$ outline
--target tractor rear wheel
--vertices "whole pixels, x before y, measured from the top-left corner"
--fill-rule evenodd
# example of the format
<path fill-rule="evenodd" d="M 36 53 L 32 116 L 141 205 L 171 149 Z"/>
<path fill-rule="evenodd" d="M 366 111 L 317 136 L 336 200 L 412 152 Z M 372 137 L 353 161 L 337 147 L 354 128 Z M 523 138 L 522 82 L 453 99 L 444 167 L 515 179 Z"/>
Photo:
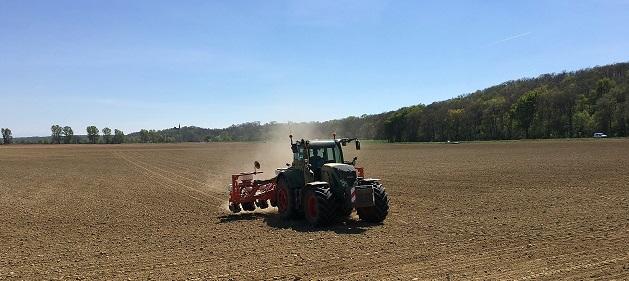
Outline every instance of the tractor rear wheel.
<path fill-rule="evenodd" d="M 333 221 L 335 209 L 331 191 L 325 186 L 315 186 L 306 188 L 303 194 L 303 205 L 305 218 L 312 226 L 320 226 L 328 224 Z"/>
<path fill-rule="evenodd" d="M 359 218 L 364 221 L 376 223 L 380 223 L 385 219 L 388 214 L 389 207 L 389 203 L 388 196 L 384 188 L 381 184 L 378 184 L 373 186 L 374 200 L 375 205 L 370 207 L 356 208 Z"/>
<path fill-rule="evenodd" d="M 286 179 L 283 177 L 279 177 L 276 188 L 276 200 L 275 200 L 280 218 L 285 219 L 289 219 L 294 217 L 296 213 L 295 206 L 295 195 L 294 191 L 289 188 Z"/>

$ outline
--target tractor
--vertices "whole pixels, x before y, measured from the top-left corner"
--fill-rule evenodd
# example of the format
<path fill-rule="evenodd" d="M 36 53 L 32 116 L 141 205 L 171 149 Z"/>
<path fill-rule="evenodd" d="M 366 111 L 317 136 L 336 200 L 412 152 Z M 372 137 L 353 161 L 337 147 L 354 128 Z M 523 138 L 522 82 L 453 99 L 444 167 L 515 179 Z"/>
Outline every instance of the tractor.
<path fill-rule="evenodd" d="M 287 164 L 287 168 L 280 168 L 275 171 L 276 176 L 266 180 L 257 180 L 253 178 L 260 173 L 260 162 L 254 162 L 254 172 L 243 173 L 232 175 L 232 182 L 229 188 L 230 194 L 229 209 L 236 214 L 242 210 L 249 211 L 254 211 L 256 207 L 264 209 L 270 205 L 277 208 L 279 217 L 285 219 L 304 217 L 312 226 L 321 226 L 350 217 L 354 208 L 360 219 L 367 222 L 378 223 L 382 222 L 387 216 L 389 207 L 389 200 L 385 189 L 378 179 L 372 178 L 365 178 L 363 167 L 356 167 L 357 156 L 351 161 L 346 161 L 343 154 L 343 147 L 354 141 L 356 150 L 360 150 L 360 140 L 353 138 L 334 138 L 327 140 L 300 140 L 294 141 L 291 134 L 290 139 L 293 156 L 292 164 Z"/>

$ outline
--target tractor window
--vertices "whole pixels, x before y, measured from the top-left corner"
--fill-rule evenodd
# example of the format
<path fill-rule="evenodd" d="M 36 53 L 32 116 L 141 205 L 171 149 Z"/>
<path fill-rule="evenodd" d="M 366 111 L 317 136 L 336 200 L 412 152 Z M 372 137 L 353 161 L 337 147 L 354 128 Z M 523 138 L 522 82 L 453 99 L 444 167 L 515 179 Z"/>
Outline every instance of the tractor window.
<path fill-rule="evenodd" d="M 336 146 L 328 148 L 327 149 L 327 157 L 328 161 L 331 161 L 335 163 L 342 163 L 341 156 L 339 150 Z"/>
<path fill-rule="evenodd" d="M 299 148 L 297 153 L 293 153 L 294 155 L 294 160 L 303 160 L 304 158 L 304 150 L 303 148 Z"/>
<path fill-rule="evenodd" d="M 318 148 L 311 148 L 310 150 L 309 148 L 309 153 L 310 157 L 316 157 L 321 158 L 325 160 L 326 159 L 324 155 L 324 150 L 326 149 Z"/>
<path fill-rule="evenodd" d="M 317 148 L 311 149 L 309 150 L 311 158 L 312 158 L 311 161 L 316 161 L 316 159 L 320 159 L 325 163 L 342 163 L 341 154 L 339 148 L 335 146 L 333 147 L 321 148 Z"/>

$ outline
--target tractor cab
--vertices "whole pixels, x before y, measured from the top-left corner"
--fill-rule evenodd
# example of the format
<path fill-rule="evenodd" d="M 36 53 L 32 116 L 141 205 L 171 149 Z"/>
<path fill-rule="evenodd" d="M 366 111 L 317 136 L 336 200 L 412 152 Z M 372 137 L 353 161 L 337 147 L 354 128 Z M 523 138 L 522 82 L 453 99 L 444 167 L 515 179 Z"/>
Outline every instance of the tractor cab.
<path fill-rule="evenodd" d="M 346 138 L 342 139 L 320 140 L 315 140 L 307 141 L 303 139 L 292 143 L 292 135 L 291 137 L 293 155 L 293 166 L 296 167 L 303 168 L 307 167 L 313 172 L 315 181 L 321 181 L 321 170 L 324 165 L 330 163 L 347 164 L 351 165 L 355 164 L 356 158 L 351 162 L 345 162 L 342 149 L 342 146 L 346 146 L 349 142 L 354 141 L 356 145 L 356 149 L 360 150 L 360 142 L 356 139 L 350 139 Z"/>

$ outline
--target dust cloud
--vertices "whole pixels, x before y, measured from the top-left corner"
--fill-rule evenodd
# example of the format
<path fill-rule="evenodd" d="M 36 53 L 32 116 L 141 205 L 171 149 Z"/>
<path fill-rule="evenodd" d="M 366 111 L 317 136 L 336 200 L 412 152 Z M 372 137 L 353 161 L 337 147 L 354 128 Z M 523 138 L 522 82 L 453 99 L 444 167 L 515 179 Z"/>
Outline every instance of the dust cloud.
<path fill-rule="evenodd" d="M 286 123 L 279 124 L 265 134 L 266 141 L 257 143 L 251 160 L 244 168 L 248 171 L 253 169 L 253 161 L 259 161 L 262 167 L 261 170 L 264 171 L 260 179 L 274 177 L 276 168 L 285 168 L 287 164 L 292 164 L 292 154 L 289 135 L 293 134 L 293 140 L 308 139 L 313 139 L 322 136 L 322 134 L 317 127 L 309 123 Z M 326 138 L 333 138 L 331 132 Z"/>
<path fill-rule="evenodd" d="M 278 124 L 271 130 L 265 132 L 264 141 L 253 143 L 252 146 L 247 148 L 248 152 L 248 159 L 241 158 L 236 165 L 240 168 L 239 172 L 252 172 L 254 169 L 253 161 L 259 161 L 261 165 L 260 171 L 264 172 L 253 177 L 259 180 L 270 179 L 276 176 L 275 169 L 282 168 L 286 168 L 288 164 L 292 164 L 292 156 L 291 145 L 289 135 L 293 134 L 293 140 L 308 139 L 314 139 L 322 135 L 315 126 L 305 123 L 285 123 L 283 124 Z M 264 213 L 275 212 L 276 208 L 270 207 L 266 209 L 256 208 L 255 212 Z M 228 206 L 228 202 L 224 202 L 220 208 L 230 213 Z M 331 132 L 326 138 L 332 138 Z M 241 213 L 253 213 L 242 210 Z"/>
<path fill-rule="evenodd" d="M 246 165 L 244 171 L 253 171 L 253 161 L 258 161 L 262 164 L 263 178 L 269 178 L 275 176 L 275 169 L 280 168 L 285 168 L 287 164 L 292 164 L 292 155 L 289 135 L 292 135 L 294 141 L 305 139 L 333 139 L 333 131 L 323 133 L 323 129 L 316 123 L 294 123 L 290 122 L 276 125 L 272 130 L 266 132 L 266 141 L 262 142 L 256 144 L 255 150 L 250 161 Z M 358 151 L 354 150 L 353 145 L 349 145 L 343 148 L 345 155 L 346 161 L 350 161 L 354 156 L 358 156 Z M 346 137 L 353 137 L 337 135 L 337 138 Z"/>

